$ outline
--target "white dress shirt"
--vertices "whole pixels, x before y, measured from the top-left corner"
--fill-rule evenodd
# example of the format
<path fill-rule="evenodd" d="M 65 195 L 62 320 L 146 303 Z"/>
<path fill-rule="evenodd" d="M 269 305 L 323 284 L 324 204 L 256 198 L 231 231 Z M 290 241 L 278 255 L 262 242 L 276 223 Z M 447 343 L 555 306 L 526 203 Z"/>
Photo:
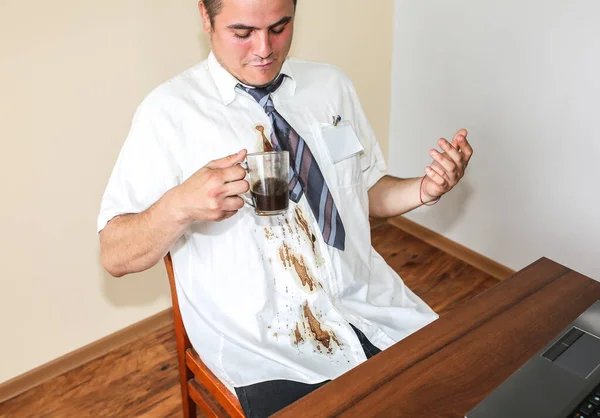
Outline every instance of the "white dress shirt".
<path fill-rule="evenodd" d="M 360 343 L 349 322 L 360 329 L 375 346 L 384 349 L 436 319 L 437 315 L 410 290 L 372 247 L 370 239 L 368 189 L 382 177 L 385 164 L 379 147 L 350 80 L 338 69 L 330 65 L 288 58 L 281 69 L 288 77 L 272 96 L 275 108 L 302 137 L 310 148 L 330 189 L 346 231 L 345 251 L 326 245 L 305 196 L 296 204 L 291 201 L 286 215 L 267 217 L 256 216 L 252 207 L 244 206 L 236 215 L 222 222 L 195 222 L 171 248 L 181 313 L 190 341 L 209 368 L 231 389 L 268 380 L 281 379 L 313 383 L 335 378 L 366 360 Z M 250 152 L 262 151 L 262 139 L 255 126 L 262 125 L 268 138 L 271 132 L 269 117 L 260 105 L 246 93 L 236 89 L 237 81 L 211 54 L 208 59 L 163 84 L 148 95 L 138 108 L 104 195 L 98 220 L 98 232 L 115 216 L 142 212 L 210 161 L 235 153 L 244 147 Z M 336 114 L 350 124 L 365 150 L 333 164 L 321 128 L 331 124 Z"/>

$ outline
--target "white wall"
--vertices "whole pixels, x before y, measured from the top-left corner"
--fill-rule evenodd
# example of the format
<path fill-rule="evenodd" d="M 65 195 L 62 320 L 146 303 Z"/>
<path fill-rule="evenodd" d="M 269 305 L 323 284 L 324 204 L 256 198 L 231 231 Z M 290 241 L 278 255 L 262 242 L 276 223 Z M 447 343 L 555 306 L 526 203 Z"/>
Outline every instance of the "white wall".
<path fill-rule="evenodd" d="M 162 264 L 148 272 L 118 279 L 111 278 L 100 266 L 96 221 L 100 200 L 116 158 L 129 129 L 136 106 L 152 88 L 207 56 L 209 43 L 202 34 L 195 0 L 103 0 L 99 1 L 45 0 L 0 0 L 0 119 L 2 202 L 0 206 L 0 331 L 0 383 L 170 307 L 169 285 Z M 343 68 L 352 78 L 385 148 L 388 133 L 393 11 L 393 0 L 380 0 L 377 8 L 365 8 L 362 0 L 300 0 L 293 53 L 304 58 L 326 60 Z"/>
<path fill-rule="evenodd" d="M 514 269 L 520 269 L 543 255 L 600 280 L 600 3 L 596 0 L 511 0 L 499 1 L 461 0 L 453 2 L 442 0 L 415 1 L 396 0 L 389 156 L 391 174 L 416 177 L 430 161 L 428 151 L 440 136 L 451 136 L 458 128 L 467 127 L 475 153 L 463 182 L 436 206 L 416 211 L 409 218 Z"/>

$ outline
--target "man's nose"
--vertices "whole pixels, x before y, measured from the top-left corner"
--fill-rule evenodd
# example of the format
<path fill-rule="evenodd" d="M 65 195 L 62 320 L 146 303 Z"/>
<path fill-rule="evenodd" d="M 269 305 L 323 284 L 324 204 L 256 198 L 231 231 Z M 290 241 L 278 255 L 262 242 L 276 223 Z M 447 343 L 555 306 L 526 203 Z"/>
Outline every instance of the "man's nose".
<path fill-rule="evenodd" d="M 261 31 L 256 38 L 256 41 L 254 50 L 254 54 L 258 56 L 263 59 L 266 59 L 270 57 L 273 51 L 272 50 L 270 35 L 267 30 L 267 32 Z"/>

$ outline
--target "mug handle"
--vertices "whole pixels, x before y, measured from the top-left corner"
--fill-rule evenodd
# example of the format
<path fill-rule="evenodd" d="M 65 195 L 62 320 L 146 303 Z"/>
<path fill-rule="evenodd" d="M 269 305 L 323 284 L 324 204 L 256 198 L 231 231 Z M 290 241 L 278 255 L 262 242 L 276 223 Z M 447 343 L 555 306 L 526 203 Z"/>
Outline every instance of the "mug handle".
<path fill-rule="evenodd" d="M 244 200 L 245 204 L 246 204 L 250 206 L 255 209 L 256 209 L 256 207 L 250 198 L 242 194 L 243 195 L 238 195 Z"/>
<path fill-rule="evenodd" d="M 243 199 L 245 203 L 255 209 L 256 209 L 255 205 L 254 204 L 250 198 L 244 194 L 240 194 L 239 196 Z M 248 175 L 249 170 L 246 158 L 245 160 L 239 163 L 238 163 L 246 172 Z"/>

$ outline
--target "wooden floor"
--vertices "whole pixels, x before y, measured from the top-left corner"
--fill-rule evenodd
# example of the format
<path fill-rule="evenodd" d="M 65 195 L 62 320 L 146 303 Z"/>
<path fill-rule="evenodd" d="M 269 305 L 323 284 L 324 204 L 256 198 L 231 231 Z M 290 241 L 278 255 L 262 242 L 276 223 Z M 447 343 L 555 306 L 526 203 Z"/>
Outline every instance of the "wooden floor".
<path fill-rule="evenodd" d="M 94 361 L 62 375 L 0 405 L 0 418 L 57 417 L 64 418 L 109 417 L 113 418 L 128 417 L 181 417 L 179 385 L 175 343 L 172 326 L 168 326 L 156 332 L 124 346 Z M 437 312 L 442 315 L 497 283 L 496 279 L 437 249 L 385 222 L 373 222 L 372 227 L 373 246 L 400 275 L 408 286 L 421 297 Z"/>

